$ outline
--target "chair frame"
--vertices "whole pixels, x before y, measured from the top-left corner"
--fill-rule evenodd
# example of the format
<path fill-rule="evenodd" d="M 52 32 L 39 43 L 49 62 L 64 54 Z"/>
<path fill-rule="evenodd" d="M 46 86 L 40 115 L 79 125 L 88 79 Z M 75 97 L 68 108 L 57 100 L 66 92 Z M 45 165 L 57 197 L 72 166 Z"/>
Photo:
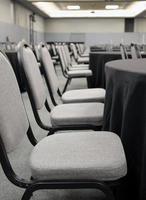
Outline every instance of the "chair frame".
<path fill-rule="evenodd" d="M 35 104 L 31 90 L 30 86 L 29 86 L 25 72 L 22 66 L 22 71 L 26 87 L 27 92 L 30 100 L 31 105 L 34 115 L 36 121 L 39 126 L 43 129 L 49 131 L 48 134 L 49 135 L 51 135 L 58 131 L 69 130 L 91 130 L 100 131 L 102 127 L 101 126 L 97 126 L 89 124 L 83 125 L 69 125 L 65 126 L 57 127 L 46 126 L 42 121 L 39 115 L 36 107 Z M 47 99 L 46 98 L 45 105 L 45 106 L 48 112 L 52 111 L 51 110 L 48 103 Z M 29 45 L 25 44 L 24 43 L 24 47 L 29 47 Z"/>
<path fill-rule="evenodd" d="M 15 173 L 12 167 L 5 148 L 5 147 L 2 139 L 0 135 L 0 162 L 5 175 L 6 175 L 7 179 L 17 187 L 25 189 L 25 191 L 21 199 L 22 200 L 30 200 L 30 199 L 35 191 L 46 189 L 98 189 L 102 191 L 106 196 L 106 200 L 113 200 L 115 199 L 113 194 L 111 190 L 112 188 L 113 187 L 118 186 L 121 180 L 115 181 L 110 181 L 104 182 L 106 181 L 90 180 L 34 180 L 31 176 L 29 181 L 20 177 Z M 33 146 L 37 145 L 37 140 L 36 140 L 30 127 L 28 128 L 27 134 L 28 138 Z"/>

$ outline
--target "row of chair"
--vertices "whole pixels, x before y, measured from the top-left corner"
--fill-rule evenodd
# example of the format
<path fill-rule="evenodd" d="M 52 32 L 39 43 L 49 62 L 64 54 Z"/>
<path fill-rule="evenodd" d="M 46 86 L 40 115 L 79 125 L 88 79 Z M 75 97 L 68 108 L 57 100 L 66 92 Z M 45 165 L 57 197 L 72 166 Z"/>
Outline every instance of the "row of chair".
<path fill-rule="evenodd" d="M 47 92 L 45 91 L 45 87 L 42 78 L 41 74 L 37 65 L 37 61 L 30 47 L 26 44 L 21 43 L 19 49 L 19 56 L 22 67 L 24 71 L 24 75 L 26 78 L 27 85 L 30 98 L 35 115 L 37 121 L 39 125 L 43 128 L 43 127 L 48 130 L 52 133 L 55 129 L 61 129 L 65 128 L 65 129 L 74 127 L 75 128 L 90 128 L 95 125 L 95 129 L 102 125 L 104 105 L 103 103 L 97 103 L 98 98 L 97 99 L 93 99 L 93 103 L 88 103 L 89 98 L 88 97 L 88 90 L 87 92 L 86 99 L 84 94 L 85 92 L 81 95 L 79 91 L 79 93 L 75 100 L 75 105 L 73 99 L 76 98 L 72 94 L 72 103 L 67 104 L 63 104 L 57 105 L 57 100 L 53 97 L 57 96 L 57 92 L 59 91 L 58 85 L 59 85 L 56 74 L 52 67 L 50 72 L 50 63 L 52 64 L 54 63 L 49 62 L 48 57 L 49 57 L 49 53 L 46 47 L 40 46 L 40 59 L 42 62 L 45 69 L 44 72 L 47 72 L 45 76 L 47 81 L 47 85 L 50 93 L 52 94 L 51 99 L 55 106 L 53 109 L 48 109 L 50 112 L 50 116 L 52 127 L 50 127 L 42 121 L 39 115 L 42 109 L 44 110 L 46 103 L 48 108 L 49 107 L 47 99 Z M 66 102 L 71 99 L 71 96 L 64 94 L 64 98 Z M 105 93 L 104 92 L 102 100 L 103 102 Z M 48 111 L 46 109 L 46 115 L 48 115 Z M 80 99 L 84 102 L 87 102 L 83 104 Z M 43 62 L 42 60 L 43 57 Z"/>
<path fill-rule="evenodd" d="M 97 131 L 102 124 L 104 104 L 97 97 L 91 99 L 87 97 L 86 90 L 82 93 L 82 99 L 76 90 L 75 94 L 68 97 L 65 93 L 63 95 L 59 92 L 58 81 L 48 49 L 43 43 L 39 44 L 39 50 L 40 60 L 43 66 L 46 81 L 48 89 L 52 92 L 52 100 L 54 97 L 54 107 L 51 109 L 47 100 L 48 94 L 45 89 L 44 83 L 40 72 L 36 58 L 30 46 L 24 40 L 18 44 L 18 58 L 24 73 L 27 89 L 33 112 L 36 120 L 39 126 L 44 129 L 49 130 L 48 136 L 38 142 L 33 133 L 26 114 L 16 79 L 10 63 L 2 52 L 0 52 L 0 94 L 1 92 L 0 102 L 0 161 L 5 174 L 10 181 L 17 186 L 26 189 L 21 200 L 29 200 L 34 192 L 41 189 L 83 189 L 90 188 L 99 189 L 105 194 L 105 198 L 109 200 L 113 200 L 114 198 L 111 188 L 127 173 L 127 169 L 126 160 L 122 144 L 119 137 L 115 133 L 102 131 Z M 14 172 L 6 152 L 10 152 L 14 150 L 25 133 L 34 147 L 30 157 L 31 179 L 25 180 L 17 176 Z M 41 111 L 44 110 L 49 119 L 49 113 L 50 111 L 51 127 L 43 122 L 41 118 Z M 57 105 L 54 96 L 62 100 L 62 104 Z M 66 131 L 52 134 L 59 130 Z M 87 89 L 89 93 L 93 90 Z M 66 97 L 64 102 L 64 95 Z M 71 132 L 68 130 L 75 130 Z"/>

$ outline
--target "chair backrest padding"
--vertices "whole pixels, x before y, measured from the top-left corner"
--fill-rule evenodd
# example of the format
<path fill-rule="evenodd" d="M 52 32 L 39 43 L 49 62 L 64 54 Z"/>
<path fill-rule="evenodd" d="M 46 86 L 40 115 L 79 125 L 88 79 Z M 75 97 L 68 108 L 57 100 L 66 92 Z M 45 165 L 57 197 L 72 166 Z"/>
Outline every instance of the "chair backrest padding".
<path fill-rule="evenodd" d="M 23 135 L 27 132 L 29 125 L 26 115 L 24 107 L 21 96 L 16 78 L 13 71 L 12 67 L 6 57 L 0 52 L 0 134 L 5 146 L 7 152 L 13 151 L 21 140 Z"/>
<path fill-rule="evenodd" d="M 120 48 L 121 54 L 122 59 L 127 59 L 126 49 L 124 45 L 120 44 Z"/>
<path fill-rule="evenodd" d="M 72 42 L 71 46 L 73 54 L 76 60 L 78 59 L 78 56 L 76 48 L 74 44 Z"/>
<path fill-rule="evenodd" d="M 43 81 L 36 58 L 33 52 L 29 46 L 25 45 L 23 45 L 21 53 L 22 53 L 22 59 L 23 67 L 26 77 L 28 84 L 30 88 L 32 94 L 33 100 L 35 104 L 36 109 L 38 110 L 42 109 L 47 98 L 47 95 L 45 87 Z"/>
<path fill-rule="evenodd" d="M 63 58 L 66 69 L 69 65 L 68 60 L 66 56 L 66 54 L 64 50 L 64 46 L 63 45 L 59 48 L 61 48 L 61 51 Z"/>
<path fill-rule="evenodd" d="M 64 72 L 66 71 L 66 67 L 64 59 L 62 53 L 61 46 L 58 45 L 57 48 L 58 54 L 60 58 L 61 65 Z"/>
<path fill-rule="evenodd" d="M 131 55 L 132 59 L 137 59 L 138 58 L 135 46 L 134 44 L 131 44 Z"/>
<path fill-rule="evenodd" d="M 44 44 L 41 44 L 39 45 L 40 59 L 43 65 L 46 75 L 47 78 L 50 86 L 53 93 L 53 94 L 57 94 L 57 90 L 59 89 L 59 84 L 58 80 L 54 67 L 50 54 L 47 48 Z"/>
<path fill-rule="evenodd" d="M 68 65 L 68 67 L 71 63 L 71 60 L 69 50 L 67 45 L 65 45 L 63 46 L 66 57 Z"/>

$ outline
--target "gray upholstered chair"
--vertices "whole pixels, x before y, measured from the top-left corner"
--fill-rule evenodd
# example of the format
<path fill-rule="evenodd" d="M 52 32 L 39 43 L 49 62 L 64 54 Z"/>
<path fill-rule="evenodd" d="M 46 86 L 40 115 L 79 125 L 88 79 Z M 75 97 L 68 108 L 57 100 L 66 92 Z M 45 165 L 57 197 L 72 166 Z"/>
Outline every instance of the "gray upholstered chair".
<path fill-rule="evenodd" d="M 69 83 L 70 83 L 73 78 L 87 78 L 91 76 L 92 76 L 92 71 L 88 69 L 81 69 L 69 70 L 69 68 L 67 66 L 66 60 L 67 61 L 65 58 L 65 56 L 63 56 L 64 51 L 62 51 L 62 46 L 58 45 L 57 47 L 57 51 L 60 59 L 60 61 L 62 72 L 65 78 L 67 79 L 63 92 L 65 92 Z"/>
<path fill-rule="evenodd" d="M 89 61 L 89 56 L 85 57 L 82 57 L 78 55 L 77 50 L 75 44 L 71 43 L 70 45 L 75 59 L 77 63 L 87 63 L 88 65 Z"/>
<path fill-rule="evenodd" d="M 89 57 L 89 52 L 85 52 L 88 51 L 84 49 L 83 44 L 79 43 L 76 43 L 76 45 L 78 52 L 81 57 Z"/>
<path fill-rule="evenodd" d="M 131 46 L 131 55 L 132 59 L 137 59 L 142 58 L 140 51 L 137 45 L 132 43 Z"/>
<path fill-rule="evenodd" d="M 128 55 L 126 49 L 126 47 L 122 44 L 120 44 L 120 46 L 121 56 L 123 60 L 128 59 Z"/>
<path fill-rule="evenodd" d="M 21 59 L 22 67 L 26 81 L 26 88 L 28 92 L 35 118 L 39 126 L 49 131 L 50 135 L 51 133 L 57 130 L 72 129 L 93 129 L 97 130 L 101 129 L 102 124 L 103 122 L 103 118 L 104 104 L 102 103 L 84 103 L 66 104 L 62 104 L 58 105 L 51 109 L 49 108 L 47 97 L 48 99 L 48 94 L 45 88 L 45 87 L 39 68 L 38 68 L 36 59 L 30 47 L 23 41 L 19 46 L 18 54 Z M 45 116 L 45 120 L 46 118 L 48 119 L 46 122 L 42 116 L 42 111 Z M 51 121 L 51 122 L 50 126 L 49 124 L 49 117 Z M 56 77 L 51 76 L 54 78 Z"/>
<path fill-rule="evenodd" d="M 44 69 L 44 73 L 47 85 L 50 90 L 52 101 L 55 101 L 55 97 L 59 95 L 60 95 L 61 99 L 63 102 L 64 103 L 71 103 L 90 102 L 104 102 L 105 94 L 105 90 L 101 88 L 90 89 L 86 89 L 72 90 L 66 92 L 62 94 L 59 88 L 59 83 L 58 78 L 55 72 L 52 60 L 50 55 L 48 51 L 46 46 L 42 43 L 40 43 L 39 46 L 40 58 L 42 66 Z"/>
<path fill-rule="evenodd" d="M 70 70 L 79 70 L 83 69 L 84 70 L 89 69 L 89 64 L 76 64 L 76 63 L 71 61 L 71 56 L 70 58 L 69 50 L 67 45 L 62 45 L 61 48 L 64 59 L 64 61 L 67 69 L 68 68 Z"/>
<path fill-rule="evenodd" d="M 127 171 L 126 159 L 120 138 L 115 134 L 111 132 L 101 132 L 87 131 L 72 133 L 68 134 L 64 132 L 43 138 L 40 142 L 37 142 L 30 127 L 25 111 L 18 85 L 12 67 L 6 57 L 0 52 L 0 127 L 0 162 L 3 170 L 8 180 L 18 187 L 25 189 L 25 191 L 21 199 L 24 200 L 29 200 L 35 191 L 43 189 L 84 189 L 89 188 L 100 189 L 106 196 L 107 200 L 113 200 L 114 198 L 110 186 L 126 175 Z M 31 176 L 30 180 L 26 180 L 16 174 L 9 160 L 8 153 L 15 150 L 25 134 L 27 135 L 34 147 L 30 155 L 30 159 L 29 163 L 31 171 Z"/>

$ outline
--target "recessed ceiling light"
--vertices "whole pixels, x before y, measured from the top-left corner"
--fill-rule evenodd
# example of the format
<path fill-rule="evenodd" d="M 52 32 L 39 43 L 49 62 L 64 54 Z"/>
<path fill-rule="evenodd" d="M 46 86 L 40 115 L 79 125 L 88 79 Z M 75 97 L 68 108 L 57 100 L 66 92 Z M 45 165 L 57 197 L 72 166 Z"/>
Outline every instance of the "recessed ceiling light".
<path fill-rule="evenodd" d="M 105 8 L 110 10 L 114 10 L 119 8 L 119 5 L 106 5 Z"/>
<path fill-rule="evenodd" d="M 124 9 L 118 8 L 120 9 L 110 10 L 104 10 L 106 9 L 100 10 L 61 10 L 52 2 L 36 2 L 32 4 L 34 5 L 49 16 L 51 18 L 76 18 L 78 17 L 83 18 L 87 17 L 96 18 L 103 17 L 101 18 L 109 17 L 118 18 L 116 17 L 127 18 L 131 17 L 133 18 L 135 17 L 146 10 L 146 1 L 136 1 L 135 3 L 134 1 L 131 5 Z M 96 11 L 95 12 L 93 15 L 92 11 Z"/>
<path fill-rule="evenodd" d="M 68 8 L 66 9 L 73 10 L 80 10 L 80 6 L 78 5 L 70 5 L 66 7 Z"/>

